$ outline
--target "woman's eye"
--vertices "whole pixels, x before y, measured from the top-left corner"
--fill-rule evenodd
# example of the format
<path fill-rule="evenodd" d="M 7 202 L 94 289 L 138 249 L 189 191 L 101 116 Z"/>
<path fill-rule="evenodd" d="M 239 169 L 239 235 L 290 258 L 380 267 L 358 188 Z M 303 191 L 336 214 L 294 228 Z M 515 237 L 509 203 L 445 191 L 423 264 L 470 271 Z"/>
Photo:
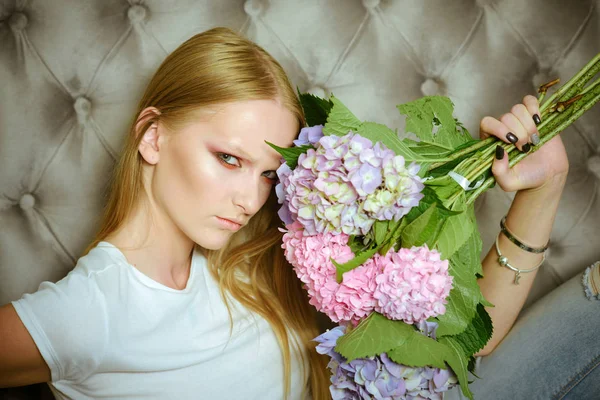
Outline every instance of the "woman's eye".
<path fill-rule="evenodd" d="M 263 175 L 264 176 L 268 179 L 274 182 L 277 181 L 278 177 L 276 171 L 266 171 L 268 172 L 264 172 Z"/>
<path fill-rule="evenodd" d="M 221 161 L 229 165 L 234 166 L 240 166 L 239 161 L 237 158 L 229 154 L 223 153 L 218 153 L 218 156 Z"/>

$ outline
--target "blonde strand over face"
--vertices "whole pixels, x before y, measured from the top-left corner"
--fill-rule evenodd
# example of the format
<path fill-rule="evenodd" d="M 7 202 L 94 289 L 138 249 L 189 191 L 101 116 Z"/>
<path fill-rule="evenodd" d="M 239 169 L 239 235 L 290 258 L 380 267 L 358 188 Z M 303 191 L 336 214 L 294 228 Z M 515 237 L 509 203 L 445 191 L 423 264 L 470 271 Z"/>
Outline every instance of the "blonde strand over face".
<path fill-rule="evenodd" d="M 259 46 L 226 28 L 215 28 L 190 38 L 165 59 L 151 80 L 137 107 L 137 117 L 148 107 L 155 107 L 160 113 L 139 125 L 137 120 L 132 121 L 120 158 L 114 170 L 107 202 L 98 232 L 84 254 L 123 226 L 143 196 L 142 175 L 143 160 L 137 149 L 144 133 L 153 123 L 160 122 L 174 130 L 194 117 L 196 111 L 219 104 L 250 100 L 277 100 L 297 118 L 299 128 L 305 125 L 304 115 L 296 95 L 281 65 Z M 316 352 L 312 339 L 318 335 L 315 311 L 308 303 L 308 297 L 283 254 L 279 224 L 276 214 L 277 203 L 273 193 L 267 202 L 242 230 L 233 235 L 229 243 L 222 249 L 215 251 L 204 250 L 211 273 L 220 285 L 221 293 L 231 315 L 231 299 L 267 320 L 274 331 L 282 352 L 286 399 L 289 395 L 291 380 L 291 357 L 294 352 L 308 365 L 309 390 L 313 399 L 329 399 L 329 375 L 326 368 L 327 359 Z"/>

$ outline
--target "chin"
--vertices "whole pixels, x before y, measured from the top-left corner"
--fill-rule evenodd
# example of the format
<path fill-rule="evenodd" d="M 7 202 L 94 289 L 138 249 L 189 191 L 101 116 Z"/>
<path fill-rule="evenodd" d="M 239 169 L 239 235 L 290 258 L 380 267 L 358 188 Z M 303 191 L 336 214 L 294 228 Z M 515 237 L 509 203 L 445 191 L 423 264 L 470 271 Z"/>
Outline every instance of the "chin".
<path fill-rule="evenodd" d="M 232 235 L 231 233 L 220 231 L 210 234 L 210 240 L 205 237 L 201 238 L 196 238 L 199 240 L 194 240 L 195 243 L 202 248 L 207 250 L 216 251 L 221 249 L 227 245 Z"/>

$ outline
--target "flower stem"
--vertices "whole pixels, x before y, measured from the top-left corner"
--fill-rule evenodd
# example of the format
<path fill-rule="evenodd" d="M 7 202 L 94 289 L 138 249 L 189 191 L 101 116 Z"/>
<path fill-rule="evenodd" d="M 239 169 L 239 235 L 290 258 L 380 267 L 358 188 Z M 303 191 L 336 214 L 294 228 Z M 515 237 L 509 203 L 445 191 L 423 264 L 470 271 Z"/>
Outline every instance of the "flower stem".
<path fill-rule="evenodd" d="M 565 113 L 564 118 L 561 118 L 561 122 L 550 131 L 543 135 L 537 147 L 541 146 L 553 138 L 569 126 L 582 115 L 600 100 L 600 80 L 597 80 L 585 90 L 583 96 L 578 100 L 572 104 L 570 113 Z M 481 186 L 467 195 L 467 205 L 472 204 L 479 196 L 493 185 L 495 181 L 494 177 L 492 176 L 485 180 Z M 528 155 L 530 153 L 521 153 L 514 157 L 510 161 L 508 166 L 512 167 Z M 485 163 L 491 165 L 491 160 Z"/>
<path fill-rule="evenodd" d="M 453 153 L 448 157 L 446 161 L 443 161 L 430 164 L 428 168 L 428 171 L 438 168 L 465 155 L 473 152 L 488 145 L 494 141 L 494 137 L 489 137 L 485 139 L 478 141 L 472 145 L 457 152 Z"/>
<path fill-rule="evenodd" d="M 553 101 L 557 99 L 560 100 L 564 98 L 571 98 L 597 73 L 600 68 L 600 52 L 574 76 L 557 91 L 551 96 L 541 105 L 540 109 L 542 113 L 547 111 Z M 567 92 L 570 92 L 570 96 L 566 97 Z M 571 87 L 575 90 L 570 91 Z M 593 74 L 589 74 L 593 72 Z"/>

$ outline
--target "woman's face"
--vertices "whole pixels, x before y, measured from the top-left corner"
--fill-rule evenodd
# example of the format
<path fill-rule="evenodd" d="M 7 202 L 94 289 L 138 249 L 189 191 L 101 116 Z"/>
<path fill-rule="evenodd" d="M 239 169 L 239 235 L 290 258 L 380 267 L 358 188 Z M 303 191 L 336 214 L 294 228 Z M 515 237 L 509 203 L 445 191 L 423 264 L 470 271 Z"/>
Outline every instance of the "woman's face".
<path fill-rule="evenodd" d="M 264 142 L 267 141 L 285 148 L 291 146 L 299 129 L 297 120 L 291 112 L 275 100 L 251 100 L 220 105 L 209 111 L 202 111 L 194 120 L 175 132 L 166 132 L 165 126 L 159 123 L 157 127 L 158 145 L 158 161 L 154 165 L 150 189 L 156 205 L 162 213 L 187 237 L 204 248 L 214 250 L 223 247 L 232 235 L 248 222 L 265 203 L 277 179 L 275 171 L 280 165 L 280 155 Z"/>

